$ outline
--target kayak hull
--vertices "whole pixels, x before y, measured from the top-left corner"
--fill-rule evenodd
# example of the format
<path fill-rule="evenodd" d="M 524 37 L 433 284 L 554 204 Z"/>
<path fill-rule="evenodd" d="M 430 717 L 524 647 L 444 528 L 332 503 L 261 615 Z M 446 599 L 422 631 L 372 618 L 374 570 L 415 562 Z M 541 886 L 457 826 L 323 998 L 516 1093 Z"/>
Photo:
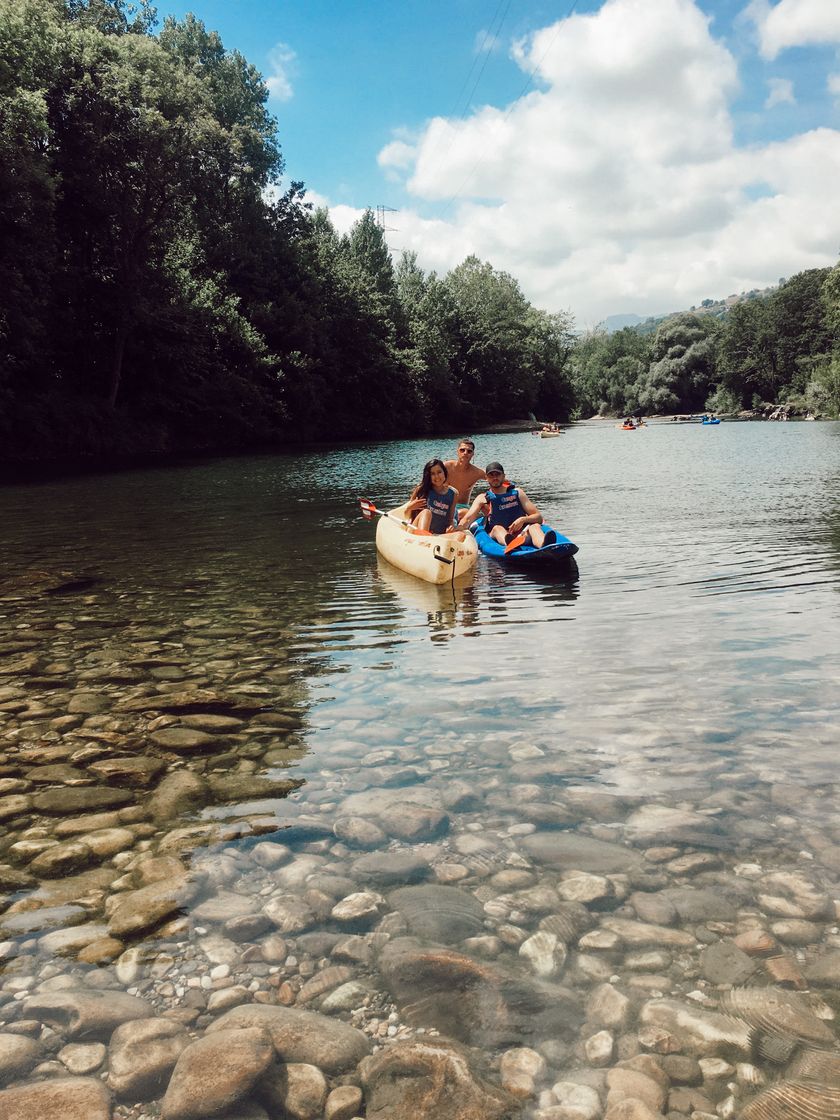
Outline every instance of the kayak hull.
<path fill-rule="evenodd" d="M 566 563 L 579 551 L 577 546 L 566 537 L 555 530 L 557 538 L 556 543 L 538 549 L 529 544 L 520 547 L 506 554 L 503 546 L 493 539 L 486 530 L 485 521 L 481 517 L 472 528 L 480 552 L 486 556 L 512 566 L 546 567 L 551 566 L 560 566 Z M 546 531 L 551 530 L 551 526 L 545 524 L 541 527 Z"/>
<path fill-rule="evenodd" d="M 432 584 L 443 584 L 467 574 L 474 568 L 478 554 L 478 542 L 468 533 L 463 533 L 463 541 L 452 535 L 422 536 L 409 532 L 406 528 L 385 516 L 379 518 L 376 535 L 376 543 L 379 553 L 394 566 L 409 574 Z M 398 507 L 390 512 L 394 517 L 405 518 L 405 507 Z"/>
<path fill-rule="evenodd" d="M 544 439 L 547 438 L 556 438 L 564 434 L 560 431 L 542 431 L 542 430 L 538 432 L 539 437 Z"/>

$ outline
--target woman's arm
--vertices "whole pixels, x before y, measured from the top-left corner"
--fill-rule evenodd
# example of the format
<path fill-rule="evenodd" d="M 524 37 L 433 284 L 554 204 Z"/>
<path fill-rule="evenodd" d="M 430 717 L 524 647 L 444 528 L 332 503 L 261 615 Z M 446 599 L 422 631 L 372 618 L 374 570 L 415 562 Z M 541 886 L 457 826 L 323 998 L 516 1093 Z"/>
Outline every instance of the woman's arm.
<path fill-rule="evenodd" d="M 416 485 L 413 489 L 404 507 L 407 513 L 416 513 L 425 508 L 426 508 L 426 497 L 420 494 L 420 485 Z"/>

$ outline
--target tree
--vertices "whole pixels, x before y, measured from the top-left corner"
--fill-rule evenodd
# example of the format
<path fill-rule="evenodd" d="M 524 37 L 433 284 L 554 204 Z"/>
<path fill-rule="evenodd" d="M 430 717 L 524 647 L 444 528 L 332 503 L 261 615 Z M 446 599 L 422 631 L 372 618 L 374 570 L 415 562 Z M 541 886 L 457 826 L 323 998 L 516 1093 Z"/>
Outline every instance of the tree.
<path fill-rule="evenodd" d="M 0 415 L 8 416 L 12 399 L 47 389 L 54 375 L 53 350 L 48 328 L 51 284 L 57 265 L 54 215 L 56 182 L 49 160 L 49 110 L 45 89 L 50 71 L 60 56 L 61 17 L 57 5 L 18 4 L 5 0 L 0 3 Z"/>
<path fill-rule="evenodd" d="M 664 321 L 654 334 L 651 351 L 651 365 L 635 384 L 639 407 L 646 412 L 657 413 L 702 408 L 715 378 L 716 337 L 719 329 L 716 321 L 710 317 L 689 313 L 683 313 Z"/>
<path fill-rule="evenodd" d="M 483 420 L 506 412 L 509 404 L 508 386 L 515 382 L 517 359 L 521 351 L 524 317 L 527 305 L 515 280 L 507 274 L 496 272 L 490 265 L 471 256 L 448 274 L 444 281 L 455 311 L 453 324 L 457 350 L 453 363 L 454 383 L 460 399 L 476 409 L 478 417 Z"/>
<path fill-rule="evenodd" d="M 831 269 L 809 269 L 792 277 L 770 295 L 767 301 L 769 328 L 773 337 L 774 364 L 778 387 L 789 393 L 802 391 L 814 366 L 820 364 L 824 356 L 831 349 L 832 335 L 826 316 L 822 293 Z"/>
<path fill-rule="evenodd" d="M 636 328 L 626 327 L 611 334 L 599 329 L 581 337 L 575 345 L 572 357 L 573 379 L 578 415 L 630 413 L 638 409 L 636 386 L 650 365 L 650 339 Z"/>
<path fill-rule="evenodd" d="M 766 299 L 752 301 L 741 301 L 732 308 L 725 320 L 718 347 L 718 366 L 721 386 L 739 402 L 742 408 L 751 406 L 754 400 L 773 400 L 779 383 L 778 374 Z"/>
<path fill-rule="evenodd" d="M 451 365 L 457 350 L 453 330 L 455 310 L 448 288 L 433 274 L 427 278 L 417 264 L 416 252 L 403 252 L 395 273 L 396 288 L 406 329 L 405 346 L 401 356 L 408 370 L 417 404 L 418 416 L 422 430 L 433 430 L 452 425 L 459 413 L 459 403 L 452 376 Z"/>
<path fill-rule="evenodd" d="M 379 313 L 393 325 L 395 332 L 404 326 L 396 285 L 393 265 L 383 230 L 378 224 L 371 209 L 367 209 L 342 242 L 342 248 L 349 261 L 353 263 L 371 287 L 377 301 Z"/>

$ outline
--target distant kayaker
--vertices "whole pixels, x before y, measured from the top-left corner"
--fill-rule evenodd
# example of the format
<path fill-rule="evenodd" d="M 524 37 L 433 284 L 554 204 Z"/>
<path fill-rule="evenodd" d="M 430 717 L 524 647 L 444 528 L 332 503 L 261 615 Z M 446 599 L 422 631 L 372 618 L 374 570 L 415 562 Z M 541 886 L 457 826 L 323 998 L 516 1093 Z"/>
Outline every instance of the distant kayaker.
<path fill-rule="evenodd" d="M 459 518 L 459 529 L 466 528 L 482 515 L 486 516 L 489 534 L 500 544 L 507 545 L 516 537 L 524 533 L 527 539 L 521 543 L 529 542 L 536 548 L 555 543 L 556 535 L 552 529 L 545 533 L 541 528 L 543 517 L 537 507 L 521 488 L 507 481 L 503 466 L 497 462 L 490 462 L 485 469 L 489 490 L 477 497 L 468 511 Z"/>
<path fill-rule="evenodd" d="M 414 489 L 404 510 L 412 517 L 412 523 L 415 528 L 431 531 L 436 534 L 443 534 L 453 526 L 457 495 L 456 487 L 448 484 L 448 472 L 443 460 L 434 457 L 424 465 L 421 481 Z"/>
<path fill-rule="evenodd" d="M 457 502 L 461 505 L 469 505 L 473 488 L 478 481 L 485 479 L 485 472 L 474 465 L 475 443 L 470 439 L 462 439 L 459 443 L 457 451 L 457 459 L 444 461 L 447 469 L 449 484 L 454 486 L 458 492 Z"/>

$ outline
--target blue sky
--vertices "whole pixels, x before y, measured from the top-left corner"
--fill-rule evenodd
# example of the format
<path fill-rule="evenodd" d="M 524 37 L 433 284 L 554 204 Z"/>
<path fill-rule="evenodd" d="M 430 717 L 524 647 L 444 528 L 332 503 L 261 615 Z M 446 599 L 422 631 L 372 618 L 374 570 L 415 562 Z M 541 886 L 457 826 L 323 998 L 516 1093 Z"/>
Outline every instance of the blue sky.
<path fill-rule="evenodd" d="M 329 205 L 336 225 L 345 229 L 366 206 L 391 205 L 389 242 L 394 252 L 413 248 L 424 267 L 447 271 L 471 251 L 517 277 L 528 297 L 548 310 L 569 310 L 582 328 L 611 313 L 655 314 L 769 284 L 803 269 L 837 263 L 840 241 L 840 0 L 402 0 L 390 5 L 359 0 L 195 0 L 191 3 L 159 1 L 159 16 L 194 14 L 258 67 L 269 82 L 289 179 L 303 179 L 314 200 Z"/>

